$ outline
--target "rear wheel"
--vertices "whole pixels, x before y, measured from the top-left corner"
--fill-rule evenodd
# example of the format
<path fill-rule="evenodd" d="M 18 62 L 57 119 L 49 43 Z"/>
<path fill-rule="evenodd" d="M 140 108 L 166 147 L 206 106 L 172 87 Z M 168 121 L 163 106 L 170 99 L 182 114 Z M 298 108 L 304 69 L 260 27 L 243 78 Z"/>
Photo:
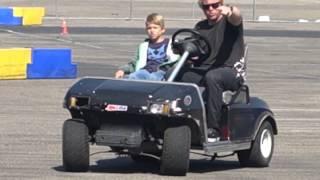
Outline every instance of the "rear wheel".
<path fill-rule="evenodd" d="M 251 148 L 252 149 L 240 151 L 238 153 L 237 152 L 239 161 L 242 166 L 262 167 L 266 167 L 269 166 L 270 161 L 272 157 L 274 145 L 274 137 L 273 130 L 271 124 L 267 121 L 262 124 L 254 141 Z"/>
<path fill-rule="evenodd" d="M 164 141 L 162 154 L 161 159 L 160 170 L 161 174 L 170 175 L 185 176 L 189 168 L 189 157 L 191 142 L 191 132 L 189 127 L 187 126 L 180 126 L 178 127 L 172 127 L 165 130 L 164 137 Z"/>
<path fill-rule="evenodd" d="M 62 148 L 63 154 L 63 165 L 66 171 L 75 172 L 84 172 L 88 171 L 89 165 L 89 138 L 88 129 L 84 122 L 80 121 L 82 120 L 71 119 L 64 122 L 63 129 L 63 144 Z"/>

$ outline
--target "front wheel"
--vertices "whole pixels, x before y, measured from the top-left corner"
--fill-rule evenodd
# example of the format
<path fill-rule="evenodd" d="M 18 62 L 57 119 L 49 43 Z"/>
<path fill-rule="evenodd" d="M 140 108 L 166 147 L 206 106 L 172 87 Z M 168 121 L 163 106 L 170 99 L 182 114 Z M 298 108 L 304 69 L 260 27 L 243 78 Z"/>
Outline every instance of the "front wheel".
<path fill-rule="evenodd" d="M 88 128 L 85 123 L 80 120 L 72 119 L 65 121 L 63 125 L 63 144 L 62 148 L 63 154 L 63 165 L 66 171 L 75 172 L 83 172 L 88 171 L 89 165 L 89 139 Z"/>
<path fill-rule="evenodd" d="M 241 165 L 241 166 L 262 167 L 268 167 L 272 157 L 274 146 L 274 137 L 272 125 L 267 121 L 262 124 L 254 141 L 251 147 L 251 149 L 247 150 L 243 150 L 238 152 L 238 158 Z"/>
<path fill-rule="evenodd" d="M 161 174 L 168 175 L 173 175 L 182 176 L 186 175 L 187 172 L 189 168 L 189 156 L 191 144 L 191 132 L 189 127 L 187 126 L 180 126 L 178 127 L 172 127 L 165 130 L 164 137 L 163 151 L 162 152 L 160 170 Z"/>

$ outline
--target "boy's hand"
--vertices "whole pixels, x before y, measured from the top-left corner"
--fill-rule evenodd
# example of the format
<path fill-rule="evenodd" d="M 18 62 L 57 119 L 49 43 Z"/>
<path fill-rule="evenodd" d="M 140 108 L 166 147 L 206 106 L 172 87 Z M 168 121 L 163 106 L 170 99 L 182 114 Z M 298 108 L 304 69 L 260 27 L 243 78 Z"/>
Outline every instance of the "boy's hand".
<path fill-rule="evenodd" d="M 116 78 L 123 78 L 125 74 L 123 70 L 118 70 L 117 72 L 116 70 L 115 77 Z"/>

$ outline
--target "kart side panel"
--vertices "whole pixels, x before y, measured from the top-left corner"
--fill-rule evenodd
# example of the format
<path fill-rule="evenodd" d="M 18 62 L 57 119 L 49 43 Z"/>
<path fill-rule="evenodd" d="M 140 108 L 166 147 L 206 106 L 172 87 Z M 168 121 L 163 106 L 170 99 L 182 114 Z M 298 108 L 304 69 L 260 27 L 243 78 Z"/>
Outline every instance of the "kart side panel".
<path fill-rule="evenodd" d="M 255 97 L 251 97 L 249 103 L 247 104 L 234 104 L 230 106 L 229 117 L 230 138 L 232 141 L 237 140 L 253 140 L 257 131 L 262 123 L 262 121 L 266 120 L 268 118 L 275 119 L 273 118 L 273 114 L 272 112 L 266 103 L 266 102 L 259 98 Z M 276 128 L 275 122 L 274 120 L 275 130 Z"/>

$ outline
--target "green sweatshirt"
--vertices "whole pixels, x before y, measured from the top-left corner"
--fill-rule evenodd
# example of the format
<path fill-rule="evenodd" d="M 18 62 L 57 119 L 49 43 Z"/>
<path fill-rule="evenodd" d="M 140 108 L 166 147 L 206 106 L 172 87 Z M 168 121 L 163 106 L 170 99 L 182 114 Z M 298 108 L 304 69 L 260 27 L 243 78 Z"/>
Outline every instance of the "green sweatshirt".
<path fill-rule="evenodd" d="M 137 51 L 133 60 L 127 64 L 123 66 L 122 65 L 119 69 L 124 71 L 127 74 L 134 72 L 142 68 L 146 65 L 147 61 L 147 52 L 149 44 L 149 41 L 145 41 L 139 45 Z M 161 64 L 160 67 L 168 65 L 171 66 L 176 62 L 179 60 L 180 56 L 176 54 L 173 53 L 171 46 L 171 38 L 170 41 L 169 41 L 166 53 L 168 58 L 168 61 L 164 63 Z"/>

